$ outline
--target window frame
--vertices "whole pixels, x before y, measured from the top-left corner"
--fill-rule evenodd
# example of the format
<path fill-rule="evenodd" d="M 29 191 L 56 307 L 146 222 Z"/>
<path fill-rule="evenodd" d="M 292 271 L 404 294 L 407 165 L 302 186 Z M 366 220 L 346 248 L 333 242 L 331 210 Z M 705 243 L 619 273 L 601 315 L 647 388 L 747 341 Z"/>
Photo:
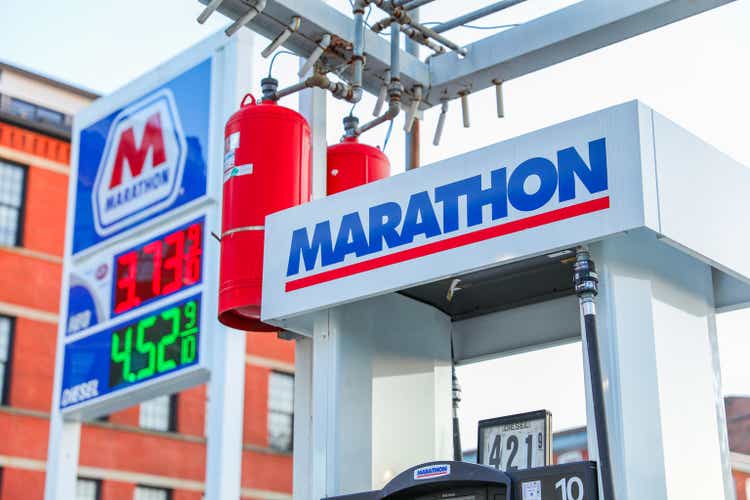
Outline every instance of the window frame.
<path fill-rule="evenodd" d="M 12 374 L 14 343 L 16 331 L 16 317 L 0 314 L 0 319 L 5 319 L 9 320 L 10 326 L 9 331 L 7 360 L 5 363 L 3 377 L 3 385 L 0 389 L 0 406 L 10 406 L 10 388 L 12 380 Z"/>
<path fill-rule="evenodd" d="M 268 445 L 271 450 L 282 453 L 292 453 L 294 449 L 294 419 L 295 415 L 294 408 L 294 389 L 296 382 L 296 378 L 295 373 L 279 370 L 272 369 L 269 373 L 268 382 L 268 399 L 270 403 L 271 385 L 270 383 L 272 375 L 276 374 L 291 378 L 292 380 L 292 409 L 290 413 L 283 412 L 278 410 L 272 410 L 269 403 L 267 406 L 266 429 L 268 437 Z M 269 422 L 270 424 L 270 417 L 272 413 L 276 414 L 289 415 L 291 419 L 290 435 L 289 448 L 284 449 L 282 448 L 276 447 L 271 444 Z"/>
<path fill-rule="evenodd" d="M 141 484 L 136 484 L 133 492 L 134 498 L 138 488 L 141 488 L 149 490 L 164 492 L 166 493 L 166 500 L 173 500 L 173 490 L 170 488 L 157 487 L 149 485 Z"/>
<path fill-rule="evenodd" d="M 23 247 L 24 243 L 24 234 L 27 192 L 28 188 L 29 165 L 13 161 L 3 157 L 0 157 L 0 164 L 6 164 L 10 166 L 20 168 L 23 176 L 21 186 L 21 202 L 18 207 L 18 218 L 16 228 L 15 242 L 11 245 L 5 245 L 0 243 L 0 247 Z M 10 205 L 0 202 L 0 206 L 7 206 L 11 208 L 17 208 Z"/>
<path fill-rule="evenodd" d="M 177 401 L 178 393 L 168 395 L 156 396 L 154 399 L 161 397 L 168 396 L 168 415 L 167 428 L 163 430 L 150 427 L 143 426 L 140 421 L 140 413 L 142 410 L 142 405 L 151 400 L 143 401 L 139 407 L 139 423 L 138 427 L 145 430 L 156 432 L 169 432 L 173 433 L 177 432 L 177 427 L 178 419 L 177 412 L 178 406 Z"/>
<path fill-rule="evenodd" d="M 88 477 L 76 477 L 77 480 L 87 481 L 91 482 L 95 484 L 95 500 L 102 500 L 102 480 Z"/>

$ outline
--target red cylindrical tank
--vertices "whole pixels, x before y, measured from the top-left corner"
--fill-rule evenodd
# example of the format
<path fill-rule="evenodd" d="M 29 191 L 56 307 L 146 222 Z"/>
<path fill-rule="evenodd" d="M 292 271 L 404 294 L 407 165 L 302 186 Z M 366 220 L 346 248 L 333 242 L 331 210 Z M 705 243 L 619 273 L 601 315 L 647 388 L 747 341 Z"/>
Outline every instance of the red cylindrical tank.
<path fill-rule="evenodd" d="M 270 100 L 257 104 L 249 93 L 243 101 L 240 109 L 228 121 L 225 128 L 225 141 L 219 307 L 219 321 L 233 328 L 252 331 L 266 331 L 278 329 L 260 322 L 265 215 L 309 201 L 311 189 L 311 134 L 309 125 L 303 116 Z"/>
<path fill-rule="evenodd" d="M 327 194 L 330 195 L 386 177 L 390 176 L 390 163 L 385 154 L 379 148 L 359 143 L 356 137 L 345 137 L 342 142 L 328 147 L 327 154 Z"/>

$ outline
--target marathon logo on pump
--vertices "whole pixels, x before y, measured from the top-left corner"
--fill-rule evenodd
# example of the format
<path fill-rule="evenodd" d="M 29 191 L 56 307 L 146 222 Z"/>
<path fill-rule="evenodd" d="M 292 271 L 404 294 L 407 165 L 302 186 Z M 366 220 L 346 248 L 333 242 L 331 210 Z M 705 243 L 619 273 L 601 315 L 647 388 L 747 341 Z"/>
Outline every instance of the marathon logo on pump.
<path fill-rule="evenodd" d="M 421 480 L 432 479 L 438 477 L 446 476 L 450 475 L 451 467 L 450 469 L 450 464 L 436 464 L 419 468 L 414 471 L 414 480 Z"/>
<path fill-rule="evenodd" d="M 286 269 L 285 292 L 290 292 L 461 247 L 605 210 L 610 207 L 608 172 L 607 137 L 598 137 L 587 142 L 584 148 L 571 146 L 558 149 L 554 155 L 530 157 L 512 166 L 504 166 L 499 158 L 497 168 L 411 194 L 406 198 L 379 203 L 329 220 L 323 220 L 311 227 L 299 227 L 292 232 Z"/>
<path fill-rule="evenodd" d="M 91 196 L 96 232 L 103 235 L 111 233 L 155 211 L 170 205 L 178 195 L 186 158 L 186 141 L 172 92 L 168 89 L 163 89 L 134 103 L 121 111 L 115 119 L 109 133 Z"/>

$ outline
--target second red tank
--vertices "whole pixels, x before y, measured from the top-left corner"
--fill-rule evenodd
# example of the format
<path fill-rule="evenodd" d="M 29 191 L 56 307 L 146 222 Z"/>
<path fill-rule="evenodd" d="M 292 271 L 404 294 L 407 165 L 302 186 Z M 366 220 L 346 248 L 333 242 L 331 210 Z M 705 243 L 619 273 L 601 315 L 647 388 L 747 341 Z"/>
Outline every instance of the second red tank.
<path fill-rule="evenodd" d="M 352 131 L 356 129 L 357 121 L 355 117 L 347 117 L 344 122 L 345 128 L 348 132 L 340 143 L 328 147 L 327 154 L 327 194 L 330 195 L 390 176 L 390 162 L 384 153 L 378 148 L 360 143 Z"/>

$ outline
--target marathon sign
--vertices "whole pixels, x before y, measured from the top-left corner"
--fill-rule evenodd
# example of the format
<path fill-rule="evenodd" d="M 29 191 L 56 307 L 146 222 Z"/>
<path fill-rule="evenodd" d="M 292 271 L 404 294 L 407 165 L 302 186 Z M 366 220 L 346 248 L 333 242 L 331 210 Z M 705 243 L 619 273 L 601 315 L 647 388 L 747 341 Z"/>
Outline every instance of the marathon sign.
<path fill-rule="evenodd" d="M 92 195 L 92 203 L 95 209 L 94 218 L 97 232 L 104 235 L 167 206 L 174 200 L 183 173 L 187 146 L 174 98 L 169 89 L 164 89 L 141 100 L 121 112 L 115 120 L 106 144 Z"/>
<path fill-rule="evenodd" d="M 639 125 L 640 105 L 629 103 L 503 142 L 269 216 L 267 220 L 262 315 L 265 319 L 287 317 L 299 312 L 397 290 L 565 248 L 634 227 L 642 220 L 642 200 L 630 198 L 639 193 L 641 147 Z"/>
<path fill-rule="evenodd" d="M 73 254 L 78 253 L 161 216 L 206 194 L 210 102 L 211 60 L 206 60 L 156 88 L 145 88 L 140 92 L 133 92 L 132 98 L 116 108 L 98 113 L 99 119 L 81 129 L 77 134 L 77 162 Z"/>
<path fill-rule="evenodd" d="M 435 187 L 432 192 L 422 191 L 411 194 L 406 205 L 391 201 L 374 206 L 363 212 L 356 211 L 342 216 L 334 238 L 331 231 L 332 221 L 328 220 L 317 223 L 314 228 L 301 227 L 293 231 L 289 253 L 287 276 L 292 277 L 303 271 L 324 270 L 353 256 L 358 258 L 377 254 L 386 249 L 406 248 L 380 260 L 368 260 L 366 265 L 353 264 L 331 273 L 315 273 L 306 278 L 287 280 L 286 290 L 291 291 L 356 273 L 505 235 L 572 217 L 609 208 L 606 149 L 606 138 L 600 138 L 588 143 L 588 164 L 574 146 L 556 152 L 556 160 L 540 157 L 529 158 L 511 170 L 505 167 L 492 170 L 485 178 L 480 174 Z M 510 217 L 508 211 L 533 213 L 550 204 L 554 196 L 560 205 L 529 217 L 517 217 L 513 223 L 487 225 Z M 595 199 L 574 203 L 586 195 L 602 194 Z M 447 239 L 441 237 L 464 230 L 459 238 Z M 576 196 L 576 180 L 583 186 L 581 196 Z M 440 245 L 431 245 L 432 240 L 440 240 Z M 417 246 L 411 245 L 417 240 L 425 242 Z"/>

